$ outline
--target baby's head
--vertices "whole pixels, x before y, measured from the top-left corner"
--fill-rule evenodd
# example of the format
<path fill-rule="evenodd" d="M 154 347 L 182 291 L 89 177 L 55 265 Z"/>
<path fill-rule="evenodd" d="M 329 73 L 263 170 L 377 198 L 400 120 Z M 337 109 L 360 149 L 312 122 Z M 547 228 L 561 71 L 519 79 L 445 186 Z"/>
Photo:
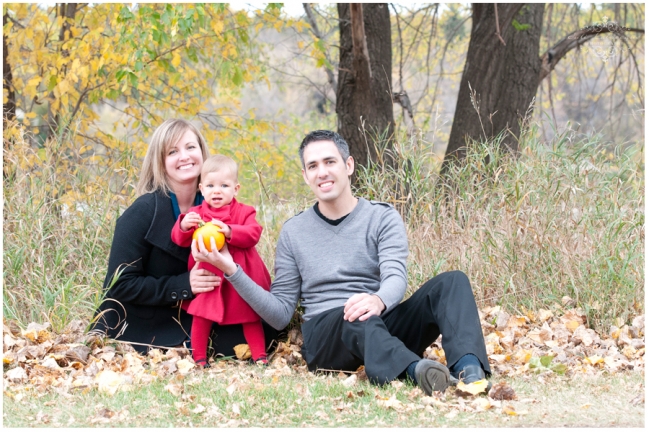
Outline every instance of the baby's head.
<path fill-rule="evenodd" d="M 199 185 L 200 190 L 206 202 L 213 208 L 219 208 L 231 203 L 233 198 L 237 195 L 240 186 L 238 182 L 238 167 L 236 162 L 232 159 L 224 155 L 217 154 L 206 159 L 203 164 L 201 175 L 201 181 Z"/>

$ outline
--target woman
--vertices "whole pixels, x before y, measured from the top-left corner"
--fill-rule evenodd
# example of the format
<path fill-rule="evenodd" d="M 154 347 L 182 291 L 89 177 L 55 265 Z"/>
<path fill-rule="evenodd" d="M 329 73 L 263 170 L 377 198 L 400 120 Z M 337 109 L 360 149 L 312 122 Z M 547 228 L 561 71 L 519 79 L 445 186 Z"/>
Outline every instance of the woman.
<path fill-rule="evenodd" d="M 200 204 L 203 198 L 198 190 L 199 178 L 203 162 L 208 154 L 205 138 L 190 122 L 178 119 L 170 119 L 161 124 L 153 134 L 143 165 L 136 191 L 138 197 L 117 220 L 104 287 L 108 291 L 93 320 L 93 331 L 121 341 L 130 342 L 137 351 L 145 353 L 152 347 L 170 347 L 179 346 L 189 339 L 192 317 L 180 307 L 182 300 L 190 300 L 197 294 L 210 291 L 220 284 L 220 278 L 206 270 L 195 268 L 188 272 L 187 265 L 190 249 L 178 246 L 171 241 L 170 233 L 180 213 L 186 213 L 189 208 Z M 234 354 L 233 347 L 245 342 L 241 325 L 214 326 L 212 346 L 217 354 L 229 356 Z M 265 324 L 268 343 L 278 333 Z"/>

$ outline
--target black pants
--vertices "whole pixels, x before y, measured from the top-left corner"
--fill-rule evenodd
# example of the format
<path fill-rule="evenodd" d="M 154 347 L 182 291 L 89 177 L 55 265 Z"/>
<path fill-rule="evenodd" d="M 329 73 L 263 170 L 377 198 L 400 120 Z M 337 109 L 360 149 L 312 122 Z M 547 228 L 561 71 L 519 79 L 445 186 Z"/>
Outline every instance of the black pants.
<path fill-rule="evenodd" d="M 455 364 L 463 355 L 471 353 L 477 357 L 486 373 L 491 374 L 474 296 L 467 276 L 460 270 L 440 274 L 424 284 L 407 300 L 381 316 L 372 316 L 368 320 L 349 322 L 344 320 L 343 306 L 323 312 L 302 324 L 304 343 L 302 352 L 310 371 L 324 369 L 353 371 L 363 364 L 370 382 L 383 384 L 393 380 L 403 373 L 409 364 L 420 359 L 425 349 L 429 346 L 442 334 L 442 344 L 449 367 Z"/>

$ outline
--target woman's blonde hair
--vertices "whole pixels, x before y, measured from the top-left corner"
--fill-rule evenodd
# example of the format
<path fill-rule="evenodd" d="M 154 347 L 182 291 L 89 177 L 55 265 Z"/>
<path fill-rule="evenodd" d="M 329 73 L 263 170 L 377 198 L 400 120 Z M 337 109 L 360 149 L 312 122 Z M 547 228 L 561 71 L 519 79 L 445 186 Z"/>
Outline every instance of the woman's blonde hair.
<path fill-rule="evenodd" d="M 191 123 L 182 119 L 168 119 L 159 126 L 154 132 L 149 145 L 145 158 L 144 158 L 138 183 L 136 187 L 136 195 L 140 196 L 147 193 L 161 191 L 167 196 L 171 190 L 168 181 L 165 166 L 165 162 L 166 154 L 170 146 L 178 142 L 185 132 L 191 131 L 196 135 L 202 154 L 203 160 L 207 159 L 208 153 L 206 142 L 199 130 Z"/>

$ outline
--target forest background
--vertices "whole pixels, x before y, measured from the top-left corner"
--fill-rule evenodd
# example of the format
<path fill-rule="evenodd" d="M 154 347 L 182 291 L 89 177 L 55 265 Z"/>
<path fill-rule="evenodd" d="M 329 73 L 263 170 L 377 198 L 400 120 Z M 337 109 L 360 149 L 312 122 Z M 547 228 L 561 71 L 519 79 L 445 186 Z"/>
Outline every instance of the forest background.
<path fill-rule="evenodd" d="M 197 123 L 214 153 L 227 153 L 240 163 L 242 201 L 257 207 L 259 220 L 265 229 L 258 249 L 270 269 L 273 265 L 275 243 L 283 221 L 312 204 L 312 197 L 301 177 L 297 146 L 308 130 L 338 128 L 337 100 L 340 71 L 339 12 L 336 4 L 309 4 L 300 15 L 287 15 L 279 3 L 240 10 L 226 4 L 7 4 L 3 4 L 3 316 L 5 322 L 23 329 L 31 322 L 48 323 L 59 332 L 78 319 L 87 325 L 102 297 L 107 258 L 116 218 L 134 200 L 134 188 L 151 133 L 165 118 L 182 117 Z M 461 162 L 440 175 L 451 135 L 477 6 L 466 4 L 389 4 L 393 138 L 366 129 L 367 148 L 376 150 L 371 158 L 359 162 L 355 193 L 394 204 L 404 217 L 410 242 L 409 293 L 438 272 L 459 269 L 469 274 L 480 308 L 496 306 L 513 315 L 532 316 L 542 309 L 557 312 L 576 306 L 583 314 L 585 326 L 606 333 L 625 326 L 644 313 L 644 31 L 602 32 L 568 49 L 539 83 L 527 110 L 518 113 L 514 153 L 504 134 L 484 132 L 499 110 L 480 115 L 488 104 L 487 89 L 465 92 L 480 129 L 469 141 Z M 644 4 L 546 4 L 539 19 L 539 65 L 558 43 L 581 29 L 615 23 L 625 29 L 644 29 Z M 533 31 L 531 24 L 516 14 L 507 25 L 514 35 Z M 631 356 L 644 355 L 638 346 Z"/>

